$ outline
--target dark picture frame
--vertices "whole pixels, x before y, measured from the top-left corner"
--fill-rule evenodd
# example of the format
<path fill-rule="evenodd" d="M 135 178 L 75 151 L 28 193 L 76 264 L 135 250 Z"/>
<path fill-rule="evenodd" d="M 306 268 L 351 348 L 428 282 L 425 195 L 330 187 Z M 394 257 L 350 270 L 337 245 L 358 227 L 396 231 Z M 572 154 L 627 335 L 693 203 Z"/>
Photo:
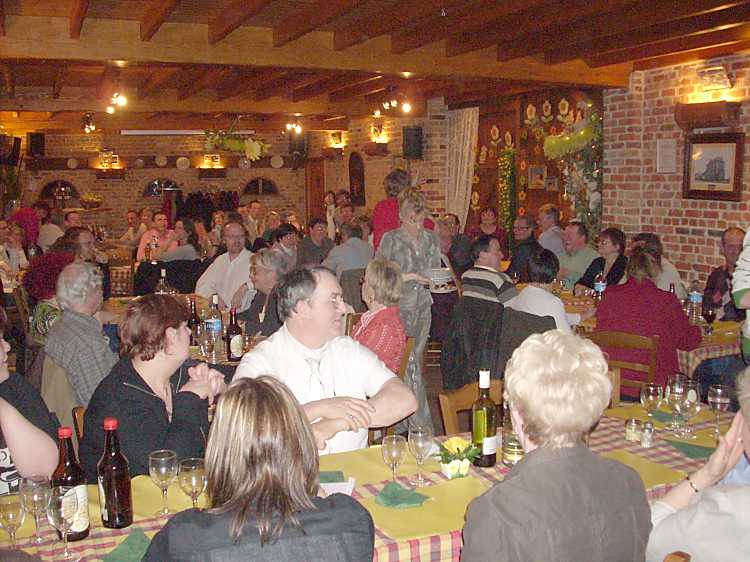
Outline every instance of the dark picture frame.
<path fill-rule="evenodd" d="M 687 136 L 685 144 L 683 182 L 683 197 L 689 199 L 741 201 L 742 171 L 745 134 L 740 132 L 731 133 L 693 134 Z"/>

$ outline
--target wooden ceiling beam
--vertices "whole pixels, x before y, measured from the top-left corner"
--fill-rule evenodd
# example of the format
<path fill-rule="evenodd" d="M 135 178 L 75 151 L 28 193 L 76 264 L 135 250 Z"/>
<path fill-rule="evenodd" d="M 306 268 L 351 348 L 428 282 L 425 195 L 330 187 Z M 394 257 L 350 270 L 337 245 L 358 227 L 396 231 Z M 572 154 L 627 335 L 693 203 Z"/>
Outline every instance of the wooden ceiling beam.
<path fill-rule="evenodd" d="M 139 41 L 139 21 L 88 18 L 86 30 L 79 41 L 71 41 L 68 36 L 68 19 L 60 17 L 34 17 L 21 15 L 13 17 L 13 24 L 5 36 L 0 36 L 0 52 L 5 59 L 86 61 L 90 63 L 122 60 L 139 64 L 250 65 L 266 67 L 298 68 L 302 62 L 306 68 L 347 72 L 357 71 L 395 75 L 408 71 L 416 76 L 505 79 L 574 82 L 593 86 L 622 87 L 628 84 L 631 65 L 625 64 L 593 72 L 580 60 L 551 67 L 530 58 L 522 64 L 497 62 L 483 52 L 467 54 L 459 58 L 447 58 L 440 44 L 431 45 L 400 55 L 391 54 L 389 37 L 383 36 L 343 51 L 333 51 L 331 33 L 315 31 L 279 49 L 271 48 L 271 32 L 266 28 L 242 26 L 219 44 L 210 46 L 206 43 L 206 25 L 166 22 L 152 41 Z"/>
<path fill-rule="evenodd" d="M 0 36 L 5 35 L 5 19 L 4 0 L 0 0 Z"/>
<path fill-rule="evenodd" d="M 62 87 L 64 86 L 66 71 L 67 73 L 67 66 L 62 63 L 58 63 L 56 66 L 52 89 L 52 95 L 53 99 L 58 99 L 60 95 Z"/>
<path fill-rule="evenodd" d="M 715 30 L 731 25 L 738 25 L 750 20 L 750 3 L 739 6 L 734 6 L 730 9 L 714 11 L 698 16 L 692 16 L 672 21 L 666 26 L 660 23 L 633 31 L 615 35 L 610 35 L 587 42 L 581 42 L 565 47 L 555 47 L 550 51 L 545 53 L 545 63 L 550 64 L 556 64 L 584 56 L 588 56 L 662 41 L 683 36 Z"/>
<path fill-rule="evenodd" d="M 298 89 L 331 77 L 335 73 L 331 71 L 299 70 L 290 70 L 284 75 L 274 80 L 270 80 L 255 90 L 254 100 L 258 101 L 284 95 L 290 96 L 295 89 Z"/>
<path fill-rule="evenodd" d="M 197 70 L 198 75 L 193 77 L 193 81 L 188 81 L 182 82 L 178 89 L 177 100 L 185 100 L 193 96 L 202 90 L 213 86 L 218 82 L 222 81 L 232 71 L 228 68 L 209 68 Z"/>
<path fill-rule="evenodd" d="M 373 80 L 335 90 L 328 95 L 331 102 L 338 102 L 381 91 L 392 87 L 396 87 L 402 84 L 405 80 L 395 77 L 382 77 L 378 80 Z"/>
<path fill-rule="evenodd" d="M 171 14 L 180 0 L 152 0 L 140 20 L 140 37 L 141 41 L 149 41 Z"/>
<path fill-rule="evenodd" d="M 560 25 L 634 4 L 636 0 L 608 0 L 604 2 L 598 2 L 590 0 L 571 0 L 562 7 L 559 2 L 553 2 L 538 8 L 532 8 L 517 12 L 496 20 L 480 30 L 473 30 L 461 33 L 448 38 L 446 44 L 446 57 L 452 57 L 482 49 L 504 42 L 534 33 L 539 32 L 548 27 Z"/>
<path fill-rule="evenodd" d="M 292 92 L 291 97 L 292 101 L 300 101 L 316 97 L 352 85 L 356 85 L 361 83 L 380 80 L 382 76 L 362 73 L 338 73 L 330 77 L 301 88 L 296 89 Z"/>
<path fill-rule="evenodd" d="M 375 19 L 368 15 L 348 24 L 345 29 L 336 30 L 333 35 L 334 50 L 341 50 L 357 44 L 362 43 L 391 31 L 412 26 L 414 21 L 419 21 L 441 13 L 442 8 L 450 12 L 454 6 L 465 4 L 465 0 L 423 0 L 419 2 L 404 3 L 393 9 L 380 14 Z"/>
<path fill-rule="evenodd" d="M 692 35 L 645 45 L 613 51 L 590 57 L 584 59 L 590 67 L 595 68 L 612 64 L 655 57 L 683 51 L 688 51 L 746 40 L 750 40 L 750 23 L 722 30 Z"/>
<path fill-rule="evenodd" d="M 273 47 L 280 47 L 351 11 L 367 0 L 317 0 L 304 10 L 289 17 L 273 28 Z"/>
<path fill-rule="evenodd" d="M 86 16 L 89 4 L 89 0 L 72 0 L 70 14 L 70 39 L 79 39 L 80 37 L 83 21 Z"/>
<path fill-rule="evenodd" d="M 155 67 L 152 71 L 150 76 L 146 82 L 138 90 L 138 97 L 141 98 L 147 97 L 161 88 L 181 71 L 179 67 Z"/>
<path fill-rule="evenodd" d="M 0 73 L 2 73 L 5 89 L 9 98 L 15 98 L 15 84 L 13 66 L 9 63 L 0 63 Z"/>
<path fill-rule="evenodd" d="M 235 79 L 228 83 L 217 87 L 217 100 L 222 100 L 235 97 L 256 89 L 261 85 L 273 80 L 281 77 L 287 72 L 283 69 L 257 69 L 249 71 L 237 71 Z"/>
<path fill-rule="evenodd" d="M 230 0 L 225 3 L 214 18 L 208 22 L 208 43 L 214 44 L 222 40 L 273 1 L 274 0 Z"/>
<path fill-rule="evenodd" d="M 662 67 L 693 62 L 750 50 L 750 40 L 746 41 L 740 41 L 723 45 L 693 50 L 636 61 L 633 66 L 633 71 L 644 71 Z"/>
<path fill-rule="evenodd" d="M 444 99 L 447 105 L 452 105 L 472 101 L 492 99 L 543 88 L 546 87 L 541 84 L 532 82 L 521 82 L 514 84 L 499 85 L 491 88 L 486 88 L 461 92 L 457 94 L 448 96 Z"/>

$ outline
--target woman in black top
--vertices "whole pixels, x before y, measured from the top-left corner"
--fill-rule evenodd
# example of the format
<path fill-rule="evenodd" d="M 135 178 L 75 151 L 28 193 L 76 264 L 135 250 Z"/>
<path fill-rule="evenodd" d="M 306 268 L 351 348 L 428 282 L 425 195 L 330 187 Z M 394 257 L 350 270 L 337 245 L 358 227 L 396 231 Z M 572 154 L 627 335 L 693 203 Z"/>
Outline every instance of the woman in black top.
<path fill-rule="evenodd" d="M 80 447 L 80 459 L 89 482 L 96 482 L 96 465 L 103 451 L 104 439 L 102 423 L 105 417 L 116 417 L 119 422 L 119 434 L 122 451 L 129 461 L 131 475 L 148 474 L 148 454 L 156 449 L 173 449 L 180 458 L 203 456 L 208 427 L 208 406 L 225 387 L 223 375 L 204 364 L 188 367 L 190 331 L 187 327 L 189 312 L 183 303 L 168 295 L 154 294 L 144 296 L 130 304 L 120 327 L 122 357 L 96 389 L 84 415 L 84 435 Z"/>
<path fill-rule="evenodd" d="M 251 257 L 250 278 L 257 292 L 248 309 L 237 315 L 238 320 L 245 321 L 244 333 L 254 335 L 259 333 L 264 336 L 270 336 L 278 330 L 282 324 L 278 314 L 276 293 L 275 288 L 278 282 L 286 272 L 286 263 L 281 252 L 268 249 L 262 249 Z"/>
<path fill-rule="evenodd" d="M 624 278 L 628 260 L 624 254 L 626 241 L 624 233 L 616 228 L 606 228 L 600 232 L 598 243 L 598 250 L 600 257 L 593 260 L 582 277 L 576 283 L 575 291 L 577 295 L 583 294 L 587 288 L 593 289 L 596 277 L 603 272 L 607 285 L 617 285 Z"/>
<path fill-rule="evenodd" d="M 209 508 L 205 510 L 190 509 L 177 514 L 156 534 L 145 556 L 144 561 L 191 560 L 195 561 L 224 560 L 262 560 L 272 562 L 312 560 L 360 562 L 373 559 L 374 529 L 371 516 L 358 502 L 343 494 L 333 494 L 325 498 L 316 497 L 319 486 L 319 466 L 317 450 L 306 417 L 289 389 L 273 377 L 263 376 L 256 379 L 243 378 L 234 382 L 220 399 L 212 426 L 205 459 Z"/>

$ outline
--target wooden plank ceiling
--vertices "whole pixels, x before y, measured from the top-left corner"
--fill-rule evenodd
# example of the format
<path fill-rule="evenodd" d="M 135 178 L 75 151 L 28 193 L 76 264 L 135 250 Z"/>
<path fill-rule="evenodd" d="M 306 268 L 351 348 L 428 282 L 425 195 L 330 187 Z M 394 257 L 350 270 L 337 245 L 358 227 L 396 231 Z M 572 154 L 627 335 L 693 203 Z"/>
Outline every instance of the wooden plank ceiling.
<path fill-rule="evenodd" d="M 31 120 L 39 129 L 76 128 L 84 111 L 94 111 L 98 122 L 112 128 L 156 128 L 221 126 L 242 114 L 245 126 L 271 131 L 298 114 L 309 129 L 345 127 L 348 118 L 365 116 L 389 99 L 409 100 L 418 115 L 429 97 L 444 96 L 452 107 L 472 105 L 519 93 L 559 86 L 597 87 L 626 86 L 631 69 L 646 69 L 750 49 L 750 1 L 716 0 L 566 0 L 422 0 L 410 3 L 389 0 L 0 0 L 0 118 L 11 124 Z M 110 117 L 102 112 L 114 90 L 127 94 L 128 108 Z"/>

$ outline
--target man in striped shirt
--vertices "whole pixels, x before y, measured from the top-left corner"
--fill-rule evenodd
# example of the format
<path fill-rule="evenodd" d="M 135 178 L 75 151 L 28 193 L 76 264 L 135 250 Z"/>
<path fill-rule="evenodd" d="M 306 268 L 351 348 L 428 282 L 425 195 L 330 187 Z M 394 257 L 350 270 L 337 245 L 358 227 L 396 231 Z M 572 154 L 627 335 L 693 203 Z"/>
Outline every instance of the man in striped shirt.
<path fill-rule="evenodd" d="M 517 295 L 517 291 L 510 278 L 499 270 L 500 264 L 503 257 L 499 240 L 491 235 L 482 235 L 473 243 L 471 251 L 474 262 L 474 266 L 466 271 L 461 278 L 463 289 L 463 297 L 470 297 L 503 304 Z"/>

